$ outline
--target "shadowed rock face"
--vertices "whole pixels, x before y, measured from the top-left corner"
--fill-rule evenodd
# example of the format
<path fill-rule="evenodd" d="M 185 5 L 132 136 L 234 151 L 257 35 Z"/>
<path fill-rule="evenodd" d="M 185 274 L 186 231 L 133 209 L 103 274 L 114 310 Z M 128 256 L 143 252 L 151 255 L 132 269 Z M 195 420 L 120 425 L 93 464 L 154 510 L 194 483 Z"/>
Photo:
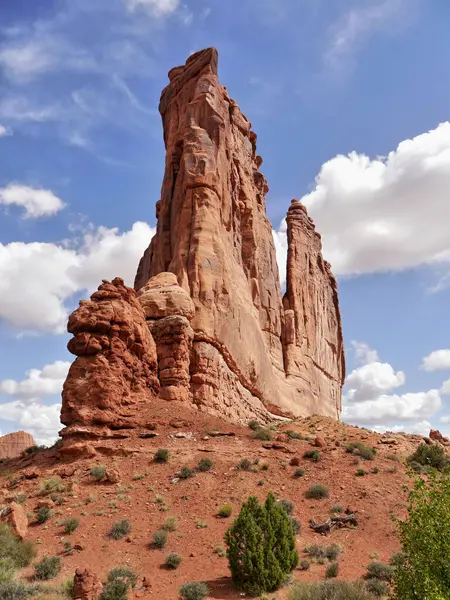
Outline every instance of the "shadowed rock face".
<path fill-rule="evenodd" d="M 266 216 L 265 197 L 269 187 L 259 168 L 263 161 L 256 153 L 256 137 L 249 122 L 217 79 L 217 51 L 211 48 L 192 55 L 184 65 L 169 71 L 170 84 L 163 90 L 160 104 L 166 149 L 166 164 L 160 199 L 156 204 L 157 232 L 140 262 L 135 282 L 135 289 L 142 289 L 150 278 L 167 271 L 174 274 L 195 305 L 191 326 L 194 332 L 190 363 L 190 388 L 193 402 L 200 407 L 238 420 L 275 413 L 304 415 L 316 412 L 338 418 L 341 406 L 341 389 L 345 371 L 340 317 L 336 282 L 321 255 L 320 239 L 301 204 L 294 203 L 288 214 L 288 238 L 289 242 L 287 291 L 283 303 L 271 226 Z"/>
<path fill-rule="evenodd" d="M 36 445 L 36 444 L 33 438 L 30 434 L 23 431 L 12 433 L 0 437 L 0 459 L 7 458 L 14 458 L 20 456 L 21 453 L 28 448 Z"/>

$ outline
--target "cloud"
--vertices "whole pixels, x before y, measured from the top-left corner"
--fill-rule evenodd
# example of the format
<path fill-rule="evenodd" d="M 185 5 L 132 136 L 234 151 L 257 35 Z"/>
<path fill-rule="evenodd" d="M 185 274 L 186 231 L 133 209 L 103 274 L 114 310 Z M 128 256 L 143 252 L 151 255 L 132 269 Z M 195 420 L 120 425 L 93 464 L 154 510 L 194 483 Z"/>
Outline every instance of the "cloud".
<path fill-rule="evenodd" d="M 12 130 L 9 128 L 1 124 L 0 125 L 0 137 L 5 137 L 11 135 L 12 135 Z"/>
<path fill-rule="evenodd" d="M 87 233 L 80 239 L 72 239 L 59 244 L 38 242 L 29 243 L 15 242 L 4 245 L 0 244 L 0 318 L 21 332 L 48 332 L 61 333 L 65 330 L 68 314 L 68 303 L 76 293 L 92 293 L 98 286 L 103 278 L 122 277 L 128 285 L 132 285 L 138 262 L 155 231 L 146 223 L 136 222 L 129 231 L 120 233 L 117 227 L 110 229 L 101 226 Z"/>
<path fill-rule="evenodd" d="M 60 105 L 54 104 L 50 104 L 46 105 L 39 102 L 33 102 L 30 98 L 17 94 L 13 94 L 0 99 L 0 117 L 4 119 L 19 122 L 32 122 L 43 123 L 43 122 L 60 120 L 68 114 L 64 111 Z"/>
<path fill-rule="evenodd" d="M 446 122 L 428 132 L 402 142 L 386 157 L 371 159 L 366 155 L 353 152 L 346 156 L 339 155 L 324 163 L 315 181 L 314 189 L 302 199 L 322 236 L 324 257 L 331 263 L 334 273 L 342 276 L 387 271 L 398 271 L 423 265 L 449 264 L 450 260 L 450 237 L 447 232 L 450 218 L 450 204 L 447 199 L 450 186 L 450 122 Z"/>
<path fill-rule="evenodd" d="M 60 417 L 61 404 L 46 405 L 35 402 L 28 404 L 17 400 L 12 402 L 0 404 L 1 410 L 1 419 L 7 421 L 14 423 L 14 430 L 22 429 L 30 433 L 34 438 L 37 444 L 51 445 L 55 442 L 58 436 L 58 430 L 61 428 Z"/>
<path fill-rule="evenodd" d="M 432 352 L 427 356 L 423 358 L 421 368 L 426 371 L 432 371 L 445 370 L 450 369 L 450 349 L 441 349 Z"/>
<path fill-rule="evenodd" d="M 132 12 L 138 9 L 142 9 L 156 17 L 161 17 L 169 15 L 175 12 L 180 6 L 180 0 L 125 0 L 126 7 Z"/>
<path fill-rule="evenodd" d="M 283 219 L 278 230 L 272 230 L 273 239 L 275 247 L 276 253 L 276 257 L 279 271 L 281 286 L 284 289 L 286 281 L 287 261 L 287 253 L 288 247 L 286 230 L 287 232 L 287 224 L 285 219 Z"/>
<path fill-rule="evenodd" d="M 364 365 L 353 370 L 348 376 L 346 382 L 346 391 L 343 396 L 343 408 L 342 419 L 353 424 L 373 427 L 380 426 L 392 429 L 392 427 L 404 427 L 403 422 L 426 421 L 440 409 L 442 405 L 440 390 L 434 389 L 423 392 L 408 392 L 401 395 L 390 393 L 405 383 L 405 374 L 401 371 L 396 372 L 389 363 L 382 363 L 377 360 Z M 374 350 L 367 351 L 368 345 L 365 349 L 366 357 L 372 361 L 375 357 Z M 411 432 L 411 425 L 407 428 Z"/>
<path fill-rule="evenodd" d="M 370 427 L 369 428 L 379 433 L 383 433 L 387 431 L 395 433 L 402 432 L 421 435 L 428 436 L 429 432 L 432 427 L 431 423 L 426 420 L 414 423 L 395 425 L 391 427 L 381 425 Z"/>
<path fill-rule="evenodd" d="M 45 216 L 51 216 L 63 209 L 66 204 L 50 190 L 30 187 L 16 183 L 10 183 L 6 188 L 0 188 L 0 204 L 7 206 L 15 205 L 25 209 L 24 218 L 37 218 Z"/>
<path fill-rule="evenodd" d="M 443 384 L 440 390 L 440 393 L 443 395 L 450 395 L 450 378 L 443 383 Z"/>
<path fill-rule="evenodd" d="M 355 363 L 364 365 L 368 364 L 378 362 L 379 358 L 376 350 L 370 348 L 369 345 L 363 342 L 352 340 L 351 343 L 354 349 L 354 353 Z"/>
<path fill-rule="evenodd" d="M 341 76 L 349 72 L 355 66 L 355 56 L 361 48 L 373 35 L 388 30 L 397 29 L 409 22 L 416 4 L 417 0 L 359 0 L 357 6 L 345 12 L 329 30 L 329 41 L 323 56 L 323 60 L 326 66 Z"/>
<path fill-rule="evenodd" d="M 26 372 L 26 379 L 19 381 L 8 379 L 0 381 L 0 395 L 6 395 L 14 397 L 22 401 L 36 400 L 39 397 L 57 394 L 61 392 L 63 384 L 71 363 L 67 361 L 57 361 L 51 364 L 46 365 L 41 369 L 31 369 Z"/>

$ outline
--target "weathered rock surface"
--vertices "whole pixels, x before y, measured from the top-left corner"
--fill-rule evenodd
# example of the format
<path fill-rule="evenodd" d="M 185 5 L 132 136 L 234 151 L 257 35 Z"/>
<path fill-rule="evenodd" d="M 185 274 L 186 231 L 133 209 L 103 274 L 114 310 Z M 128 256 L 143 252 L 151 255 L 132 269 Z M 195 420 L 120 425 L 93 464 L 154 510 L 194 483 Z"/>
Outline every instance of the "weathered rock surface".
<path fill-rule="evenodd" d="M 11 501 L 11 504 L 0 511 L 0 522 L 8 523 L 15 535 L 22 539 L 26 537 L 28 530 L 28 519 L 25 508 L 21 505 Z"/>
<path fill-rule="evenodd" d="M 0 459 L 7 458 L 14 458 L 20 456 L 21 453 L 28 448 L 36 445 L 36 443 L 31 435 L 23 431 L 7 434 L 0 437 Z"/>
<path fill-rule="evenodd" d="M 70 315 L 67 330 L 75 336 L 68 342 L 68 350 L 78 357 L 71 366 L 63 388 L 61 422 L 68 426 L 62 433 L 63 437 L 77 431 L 86 434 L 86 427 L 79 429 L 79 425 L 97 427 L 101 435 L 105 426 L 115 428 L 128 427 L 139 422 L 139 411 L 142 404 L 150 401 L 159 391 L 155 343 L 148 329 L 142 308 L 137 300 L 134 290 L 126 287 L 121 279 L 117 278 L 110 282 L 104 281 L 92 295 L 90 301 L 81 301 L 79 307 Z"/>
<path fill-rule="evenodd" d="M 208 49 L 190 56 L 185 65 L 169 71 L 170 84 L 163 91 L 160 104 L 166 149 L 166 165 L 160 200 L 156 203 L 157 231 L 139 265 L 134 287 L 145 296 L 154 284 L 148 279 L 170 271 L 194 303 L 195 311 L 191 324 L 194 334 L 189 363 L 191 398 L 197 407 L 241 421 L 256 416 L 264 420 L 273 414 L 306 415 L 314 412 L 339 417 L 344 368 L 342 336 L 336 284 L 328 265 L 322 260 L 320 238 L 305 213 L 294 204 L 288 214 L 289 261 L 287 290 L 283 305 L 271 225 L 266 216 L 265 201 L 268 185 L 259 168 L 263 160 L 256 153 L 256 137 L 249 122 L 217 79 L 217 51 Z M 163 303 L 153 300 L 143 307 L 151 306 L 150 318 Z"/>
<path fill-rule="evenodd" d="M 103 586 L 97 575 L 92 570 L 77 568 L 74 576 L 73 597 L 76 600 L 98 600 L 103 588 Z"/>

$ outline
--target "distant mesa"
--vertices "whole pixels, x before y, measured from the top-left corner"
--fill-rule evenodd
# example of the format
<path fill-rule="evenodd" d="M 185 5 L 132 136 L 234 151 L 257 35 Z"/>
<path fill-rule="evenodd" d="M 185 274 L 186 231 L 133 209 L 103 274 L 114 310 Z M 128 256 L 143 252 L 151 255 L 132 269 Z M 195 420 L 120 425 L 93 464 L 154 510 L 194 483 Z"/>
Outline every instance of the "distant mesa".
<path fill-rule="evenodd" d="M 163 90 L 159 107 L 163 123 L 166 160 L 160 199 L 156 203 L 157 230 L 138 266 L 134 289 L 126 287 L 120 278 L 103 282 L 88 302 L 84 300 L 69 318 L 68 330 L 73 336 L 67 347 L 77 358 L 71 367 L 63 389 L 62 421 L 66 426 L 62 437 L 93 437 L 141 425 L 145 408 L 156 397 L 180 402 L 240 424 L 255 418 L 265 423 L 276 418 L 322 414 L 338 420 L 341 410 L 341 391 L 345 376 L 344 346 L 336 280 L 321 253 L 321 239 L 301 202 L 293 200 L 286 215 L 288 244 L 286 293 L 282 296 L 271 225 L 266 214 L 265 197 L 270 187 L 259 169 L 263 161 L 256 151 L 257 137 L 248 120 L 217 79 L 218 55 L 214 47 L 190 55 L 185 65 L 170 70 L 168 86 Z"/>
<path fill-rule="evenodd" d="M 22 452 L 33 446 L 37 445 L 36 444 L 33 438 L 30 434 L 23 431 L 18 431 L 18 432 L 7 434 L 0 437 L 0 459 L 11 458 L 15 458 L 20 456 Z"/>

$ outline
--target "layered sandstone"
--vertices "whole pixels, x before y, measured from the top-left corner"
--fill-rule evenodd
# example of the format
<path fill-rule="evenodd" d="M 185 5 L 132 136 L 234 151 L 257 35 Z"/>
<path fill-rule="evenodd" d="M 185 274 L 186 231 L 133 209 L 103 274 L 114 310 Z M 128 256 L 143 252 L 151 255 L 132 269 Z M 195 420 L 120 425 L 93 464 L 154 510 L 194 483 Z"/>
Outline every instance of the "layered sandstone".
<path fill-rule="evenodd" d="M 31 447 L 36 445 L 36 444 L 33 438 L 30 434 L 23 431 L 8 434 L 0 437 L 0 459 L 9 458 L 14 458 L 20 456 L 22 452 Z"/>
<path fill-rule="evenodd" d="M 130 427 L 139 422 L 139 412 L 143 404 L 148 402 L 159 393 L 159 382 L 157 376 L 156 346 L 147 326 L 144 313 L 133 289 L 126 287 L 119 277 L 110 282 L 104 280 L 89 301 L 81 301 L 79 307 L 69 317 L 68 332 L 75 336 L 68 342 L 68 350 L 78 357 L 71 366 L 63 388 L 61 422 L 70 427 L 63 431 L 63 435 L 68 435 L 80 425 L 96 428 L 103 426 L 115 428 Z"/>
<path fill-rule="evenodd" d="M 150 278 L 167 271 L 174 274 L 195 305 L 195 314 L 191 322 L 194 335 L 190 360 L 190 388 L 193 402 L 201 408 L 239 420 L 255 415 L 269 418 L 271 412 L 300 415 L 315 412 L 339 417 L 344 369 L 341 326 L 335 281 L 321 255 L 320 240 L 308 218 L 298 220 L 291 209 L 288 216 L 289 261 L 287 291 L 283 305 L 271 225 L 266 216 L 265 201 L 268 185 L 260 169 L 263 160 L 256 154 L 256 136 L 249 122 L 217 79 L 217 51 L 209 49 L 193 54 L 184 65 L 169 71 L 170 84 L 163 91 L 160 104 L 166 149 L 166 164 L 160 200 L 156 203 L 157 231 L 140 263 L 135 282 L 136 290 L 144 288 Z"/>

